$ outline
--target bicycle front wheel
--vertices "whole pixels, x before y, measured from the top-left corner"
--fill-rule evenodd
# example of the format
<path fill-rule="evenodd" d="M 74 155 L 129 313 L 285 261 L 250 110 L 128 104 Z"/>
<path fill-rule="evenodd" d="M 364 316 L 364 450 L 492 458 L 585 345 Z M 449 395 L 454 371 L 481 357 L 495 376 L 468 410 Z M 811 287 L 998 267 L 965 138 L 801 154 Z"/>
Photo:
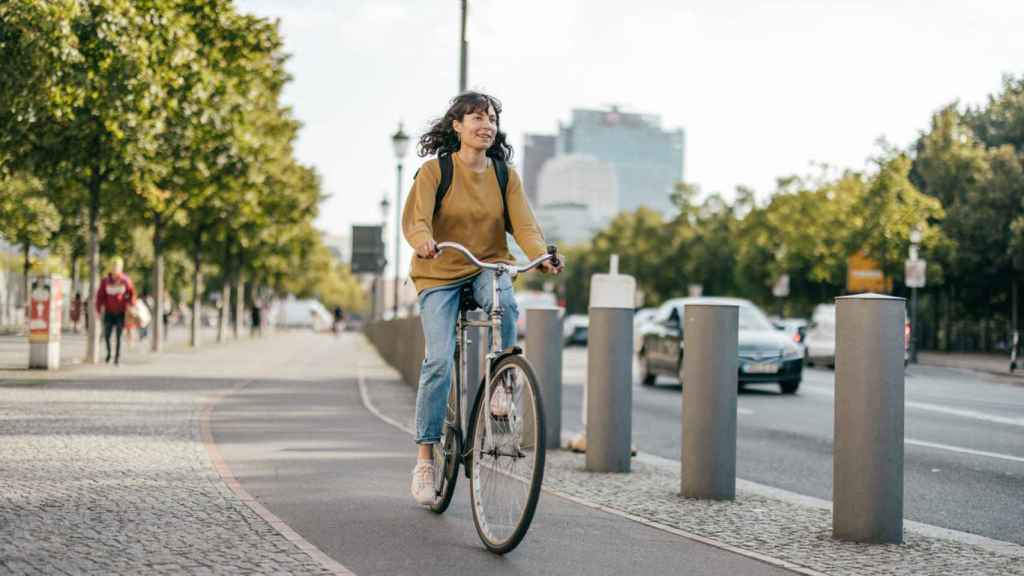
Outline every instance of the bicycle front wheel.
<path fill-rule="evenodd" d="M 545 455 L 545 430 L 544 413 L 535 374 L 529 362 L 521 356 L 507 356 L 497 363 L 493 373 L 490 397 L 485 399 L 483 386 L 479 391 L 473 408 L 472 457 L 470 467 L 470 492 L 475 527 L 485 546 L 494 553 L 503 554 L 515 548 L 524 537 L 534 516 L 543 478 Z"/>
<path fill-rule="evenodd" d="M 433 481 L 435 492 L 435 499 L 429 508 L 434 512 L 440 514 L 446 511 L 453 497 L 458 476 L 458 469 L 462 451 L 462 440 L 458 415 L 461 409 L 459 402 L 458 387 L 454 377 L 450 388 L 442 436 L 441 440 L 432 446 L 433 459 L 435 464 Z"/>

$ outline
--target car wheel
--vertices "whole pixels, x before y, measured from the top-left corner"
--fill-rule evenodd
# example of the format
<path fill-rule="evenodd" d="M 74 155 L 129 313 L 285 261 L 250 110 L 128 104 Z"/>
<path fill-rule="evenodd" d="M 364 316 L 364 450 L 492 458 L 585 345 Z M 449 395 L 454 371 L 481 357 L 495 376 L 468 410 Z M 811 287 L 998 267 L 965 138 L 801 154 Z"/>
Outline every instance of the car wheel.
<path fill-rule="evenodd" d="M 640 358 L 641 384 L 645 386 L 652 386 L 656 384 L 657 375 L 651 371 L 645 355 L 641 355 Z"/>
<path fill-rule="evenodd" d="M 795 394 L 799 387 L 801 380 L 797 379 L 798 380 L 788 380 L 779 382 L 781 391 L 784 394 Z"/>
<path fill-rule="evenodd" d="M 804 357 L 804 365 L 809 367 L 813 367 L 814 365 L 809 354 L 808 350 L 805 348 Z"/>

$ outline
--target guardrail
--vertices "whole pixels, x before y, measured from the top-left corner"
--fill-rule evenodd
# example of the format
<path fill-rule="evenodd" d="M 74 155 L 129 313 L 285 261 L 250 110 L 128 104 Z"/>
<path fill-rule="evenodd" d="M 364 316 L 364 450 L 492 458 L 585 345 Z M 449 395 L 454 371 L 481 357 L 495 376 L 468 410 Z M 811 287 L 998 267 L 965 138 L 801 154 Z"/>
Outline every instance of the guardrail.
<path fill-rule="evenodd" d="M 421 367 L 425 354 L 425 345 L 420 318 L 416 316 L 391 320 L 370 322 L 365 325 L 364 332 L 370 341 L 376 348 L 384 360 L 399 371 L 405 383 L 415 388 L 418 384 Z"/>

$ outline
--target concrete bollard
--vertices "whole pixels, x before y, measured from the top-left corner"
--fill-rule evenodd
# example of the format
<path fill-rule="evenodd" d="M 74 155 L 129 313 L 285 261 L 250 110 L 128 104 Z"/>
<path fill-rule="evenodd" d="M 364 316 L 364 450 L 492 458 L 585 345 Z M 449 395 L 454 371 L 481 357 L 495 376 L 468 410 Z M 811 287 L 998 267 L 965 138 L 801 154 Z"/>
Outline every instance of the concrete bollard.
<path fill-rule="evenodd" d="M 684 338 L 681 482 L 681 492 L 684 497 L 722 500 L 735 498 L 736 474 L 736 460 L 738 365 L 738 305 L 687 304 L 684 311 L 683 334 Z"/>
<path fill-rule="evenodd" d="M 545 446 L 550 449 L 559 449 L 561 439 L 562 381 L 562 359 L 563 347 L 562 320 L 559 307 L 537 307 L 526 310 L 528 329 L 525 352 L 527 357 L 535 369 L 539 381 L 540 393 L 543 402 L 546 427 L 546 435 Z"/>
<path fill-rule="evenodd" d="M 903 534 L 904 367 L 903 360 L 904 345 L 905 299 L 875 294 L 861 294 L 836 298 L 837 305 L 833 473 L 834 483 L 833 506 L 833 535 L 839 539 L 867 543 L 901 543 Z"/>
<path fill-rule="evenodd" d="M 630 276 L 617 274 L 617 262 L 613 260 L 611 274 L 595 274 L 591 281 L 588 339 L 588 362 L 586 390 L 586 470 L 594 472 L 630 472 L 631 449 L 633 308 L 635 295 L 635 280 Z"/>

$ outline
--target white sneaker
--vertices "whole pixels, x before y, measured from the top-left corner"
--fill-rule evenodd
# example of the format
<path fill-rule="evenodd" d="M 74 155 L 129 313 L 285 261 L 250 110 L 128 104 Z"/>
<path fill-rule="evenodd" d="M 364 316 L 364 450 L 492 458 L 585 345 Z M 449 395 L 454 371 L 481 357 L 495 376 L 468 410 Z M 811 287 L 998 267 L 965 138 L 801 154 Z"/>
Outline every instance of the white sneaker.
<path fill-rule="evenodd" d="M 499 384 L 495 384 L 495 389 L 491 395 L 490 406 L 492 417 L 504 417 L 508 416 L 511 397 L 504 385 Z"/>
<path fill-rule="evenodd" d="M 413 470 L 412 477 L 411 492 L 416 502 L 421 505 L 428 506 L 434 503 L 436 496 L 433 484 L 434 468 L 434 464 L 432 460 L 419 460 Z"/>

